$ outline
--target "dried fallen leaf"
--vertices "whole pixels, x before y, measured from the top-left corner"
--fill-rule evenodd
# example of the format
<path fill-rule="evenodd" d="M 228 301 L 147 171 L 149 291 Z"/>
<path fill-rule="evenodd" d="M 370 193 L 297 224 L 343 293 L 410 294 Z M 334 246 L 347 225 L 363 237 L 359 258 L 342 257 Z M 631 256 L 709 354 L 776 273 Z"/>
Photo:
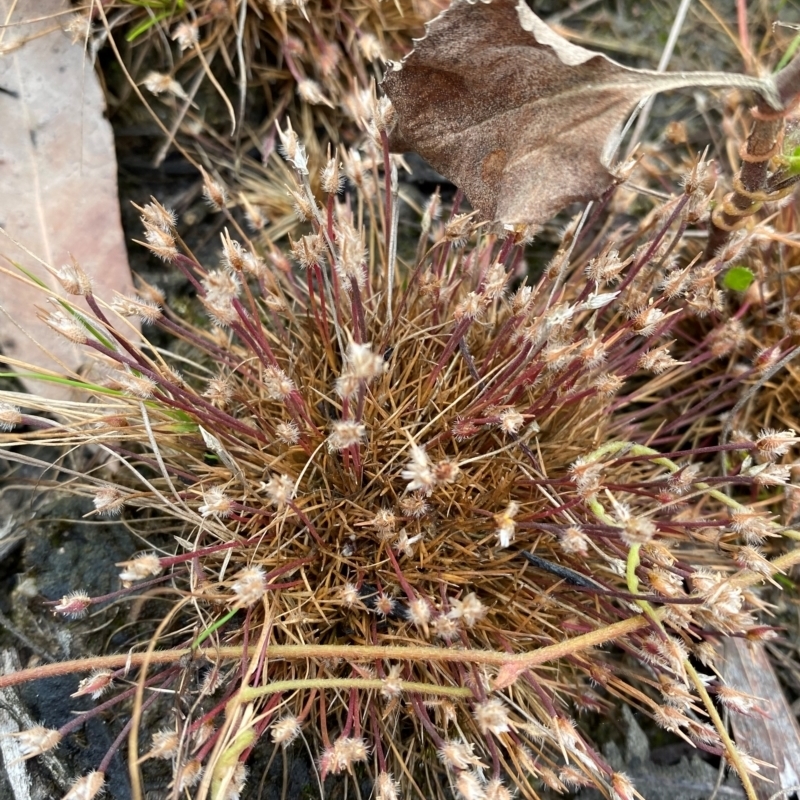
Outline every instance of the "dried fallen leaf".
<path fill-rule="evenodd" d="M 625 68 L 606 57 L 568 42 L 532 13 L 523 0 L 492 0 L 488 3 L 454 0 L 450 8 L 428 23 L 425 36 L 401 64 L 393 64 L 382 85 L 395 107 L 397 121 L 389 139 L 391 151 L 415 150 L 461 189 L 484 218 L 507 224 L 541 224 L 571 202 L 598 198 L 612 182 L 609 165 L 616 149 L 621 124 L 638 100 L 660 91 L 691 86 L 729 86 L 759 90 L 776 108 L 780 106 L 772 81 L 721 73 L 663 73 Z"/>
<path fill-rule="evenodd" d="M 54 280 L 26 249 L 57 269 L 74 257 L 91 276 L 101 295 L 130 291 L 132 285 L 119 212 L 114 144 L 111 126 L 104 116 L 104 99 L 97 77 L 84 55 L 82 43 L 73 44 L 62 28 L 69 20 L 69 0 L 43 0 L 34 4 L 0 0 L 0 18 L 8 27 L 0 31 L 0 199 L 0 227 L 23 247 L 16 247 L 8 237 L 0 238 L 0 266 L 13 273 L 12 261 L 29 270 L 59 294 L 63 292 Z M 81 352 L 52 332 L 37 316 L 36 305 L 43 306 L 45 293 L 0 272 L 0 349 L 2 355 L 63 374 L 81 369 Z M 48 397 L 68 398 L 70 394 L 63 385 L 29 382 L 29 388 Z"/>
<path fill-rule="evenodd" d="M 737 743 L 741 744 L 752 757 L 766 763 L 759 771 L 765 780 L 754 783 L 758 800 L 767 800 L 781 790 L 792 790 L 800 784 L 800 729 L 763 645 L 732 638 L 725 640 L 722 670 L 727 686 L 747 694 L 760 698 L 757 704 L 767 713 L 731 714 L 731 723 Z"/>

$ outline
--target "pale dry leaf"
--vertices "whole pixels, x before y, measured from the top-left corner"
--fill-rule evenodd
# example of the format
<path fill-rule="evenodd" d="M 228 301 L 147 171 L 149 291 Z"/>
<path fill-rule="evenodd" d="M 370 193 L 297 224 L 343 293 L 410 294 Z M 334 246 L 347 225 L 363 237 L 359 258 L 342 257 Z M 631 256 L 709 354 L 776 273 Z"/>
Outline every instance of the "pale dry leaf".
<path fill-rule="evenodd" d="M 5 689 L 0 692 L 0 698 L 10 703 L 7 711 L 4 703 L 0 707 L 0 754 L 2 754 L 7 781 L 13 794 L 13 800 L 32 800 L 31 789 L 31 781 L 24 763 L 24 755 L 19 739 L 14 736 L 22 729 L 19 721 L 15 719 L 13 713 L 14 705 L 19 705 L 19 699 L 12 690 Z M 3 650 L 0 654 L 0 674 L 6 674 L 21 669 L 21 665 L 15 651 Z"/>
<path fill-rule="evenodd" d="M 104 118 L 104 96 L 91 64 L 85 57 L 82 43 L 73 44 L 61 27 L 69 23 L 72 6 L 67 0 L 42 0 L 33 4 L 0 0 L 0 19 L 8 26 L 0 30 L 0 184 L 0 225 L 8 235 L 0 238 L 0 267 L 13 273 L 12 260 L 34 273 L 52 289 L 63 295 L 52 276 L 25 249 L 57 269 L 74 257 L 94 281 L 98 295 L 110 297 L 115 290 L 128 294 L 132 286 L 120 217 L 113 136 L 109 122 Z M 36 305 L 44 305 L 44 293 L 0 272 L 0 354 L 63 374 L 81 369 L 84 355 L 37 319 Z M 71 394 L 64 386 L 29 381 L 26 388 L 49 397 L 68 398 Z"/>
<path fill-rule="evenodd" d="M 730 718 L 736 741 L 744 746 L 751 756 L 768 764 L 759 771 L 766 780 L 754 782 L 758 800 L 767 800 L 782 788 L 787 790 L 800 784 L 800 729 L 763 645 L 736 638 L 725 639 L 722 672 L 727 686 L 760 699 L 756 704 L 764 713 L 743 714 L 732 712 Z"/>
<path fill-rule="evenodd" d="M 462 190 L 483 218 L 509 225 L 543 223 L 571 202 L 598 198 L 611 184 L 610 164 L 617 146 L 620 126 L 638 100 L 660 91 L 692 86 L 733 86 L 758 90 L 774 105 L 780 106 L 772 80 L 720 73 L 664 73 L 626 68 L 606 57 L 568 42 L 532 13 L 523 0 L 493 0 L 489 2 L 458 0 L 426 26 L 426 35 L 400 64 L 393 64 L 382 84 L 396 111 L 396 125 L 390 136 L 390 149 L 397 152 L 415 150 Z"/>

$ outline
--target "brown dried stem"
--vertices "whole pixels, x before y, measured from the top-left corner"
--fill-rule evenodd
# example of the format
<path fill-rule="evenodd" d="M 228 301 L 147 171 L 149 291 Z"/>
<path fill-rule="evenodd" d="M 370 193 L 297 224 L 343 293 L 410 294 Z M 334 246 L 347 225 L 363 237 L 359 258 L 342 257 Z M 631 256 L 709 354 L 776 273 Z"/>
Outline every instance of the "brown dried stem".
<path fill-rule="evenodd" d="M 729 239 L 731 233 L 743 225 L 746 219 L 758 211 L 765 202 L 780 200 L 794 189 L 794 183 L 774 192 L 767 191 L 770 161 L 781 154 L 785 117 L 800 92 L 800 58 L 796 57 L 776 77 L 776 86 L 783 108 L 773 109 L 765 98 L 758 94 L 756 104 L 751 111 L 753 123 L 749 136 L 740 150 L 742 165 L 733 183 L 734 189 L 726 195 L 721 204 L 711 212 L 709 223 L 709 234 L 704 255 L 705 260 L 711 259 Z"/>

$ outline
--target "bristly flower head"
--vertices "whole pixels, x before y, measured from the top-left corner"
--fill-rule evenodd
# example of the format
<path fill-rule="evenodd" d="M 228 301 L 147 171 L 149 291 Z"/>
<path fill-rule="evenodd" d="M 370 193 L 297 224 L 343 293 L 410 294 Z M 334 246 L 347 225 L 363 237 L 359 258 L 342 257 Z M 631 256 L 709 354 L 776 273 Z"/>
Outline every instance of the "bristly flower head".
<path fill-rule="evenodd" d="M 19 425 L 22 421 L 22 415 L 19 407 L 10 403 L 0 401 L 0 431 L 7 432 L 13 430 L 15 426 Z"/>
<path fill-rule="evenodd" d="M 58 730 L 48 729 L 40 725 L 29 729 L 17 732 L 6 734 L 18 739 L 17 746 L 23 760 L 37 756 L 58 746 L 62 738 L 62 734 Z"/>
<path fill-rule="evenodd" d="M 73 619 L 78 619 L 85 616 L 92 601 L 91 597 L 87 594 L 79 591 L 76 591 L 62 597 L 60 601 L 53 607 L 53 611 L 66 617 Z"/>
<path fill-rule="evenodd" d="M 264 569 L 258 566 L 252 566 L 244 569 L 238 574 L 237 579 L 231 587 L 236 599 L 236 607 L 249 607 L 260 600 L 263 596 L 266 590 L 266 579 Z"/>
<path fill-rule="evenodd" d="M 102 792 L 105 784 L 105 773 L 98 771 L 93 771 L 75 781 L 67 793 L 63 796 L 62 800 L 92 800 Z"/>
<path fill-rule="evenodd" d="M 401 474 L 402 478 L 407 481 L 406 492 L 412 492 L 418 490 L 427 495 L 431 493 L 437 481 L 425 449 L 413 443 L 410 449 L 410 459 Z"/>

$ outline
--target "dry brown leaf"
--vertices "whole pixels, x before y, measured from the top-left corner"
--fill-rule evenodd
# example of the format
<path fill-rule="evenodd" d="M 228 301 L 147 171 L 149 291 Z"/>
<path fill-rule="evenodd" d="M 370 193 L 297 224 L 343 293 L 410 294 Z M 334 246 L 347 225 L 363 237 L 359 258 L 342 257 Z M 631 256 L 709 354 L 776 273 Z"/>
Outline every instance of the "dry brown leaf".
<path fill-rule="evenodd" d="M 508 225 L 542 223 L 571 202 L 598 198 L 612 182 L 609 166 L 616 147 L 621 124 L 639 100 L 660 91 L 691 86 L 732 86 L 755 89 L 779 106 L 772 81 L 719 73 L 662 73 L 625 68 L 606 57 L 570 43 L 545 25 L 521 0 L 493 0 L 487 3 L 455 0 L 450 7 L 427 25 L 427 34 L 401 64 L 394 64 L 382 84 L 396 111 L 396 125 L 390 136 L 390 150 L 401 152 L 414 149 L 461 189 L 484 218 Z"/>
<path fill-rule="evenodd" d="M 753 781 L 758 800 L 767 800 L 782 789 L 787 790 L 800 785 L 800 729 L 762 644 L 752 643 L 736 638 L 725 639 L 722 670 L 727 686 L 757 698 L 756 706 L 765 713 L 754 712 L 750 714 L 731 713 L 731 723 L 736 741 L 754 758 L 766 763 L 759 772 L 767 780 Z"/>
<path fill-rule="evenodd" d="M 70 20 L 68 0 L 43 0 L 34 4 L 0 0 L 0 20 L 9 27 L 0 30 L 0 211 L 0 227 L 23 247 L 16 247 L 8 237 L 0 237 L 0 266 L 14 272 L 11 261 L 17 262 L 62 294 L 55 281 L 26 249 L 57 269 L 74 257 L 98 285 L 98 293 L 110 298 L 113 290 L 128 292 L 132 286 L 119 210 L 112 128 L 104 116 L 105 105 L 100 85 L 80 43 L 73 44 L 62 28 Z M 36 305 L 43 306 L 44 294 L 0 272 L 0 350 L 3 355 L 64 374 L 81 369 L 81 353 L 37 319 Z M 68 397 L 64 386 L 28 381 L 28 388 L 49 397 Z M 23 22 L 33 16 L 39 21 Z"/>

